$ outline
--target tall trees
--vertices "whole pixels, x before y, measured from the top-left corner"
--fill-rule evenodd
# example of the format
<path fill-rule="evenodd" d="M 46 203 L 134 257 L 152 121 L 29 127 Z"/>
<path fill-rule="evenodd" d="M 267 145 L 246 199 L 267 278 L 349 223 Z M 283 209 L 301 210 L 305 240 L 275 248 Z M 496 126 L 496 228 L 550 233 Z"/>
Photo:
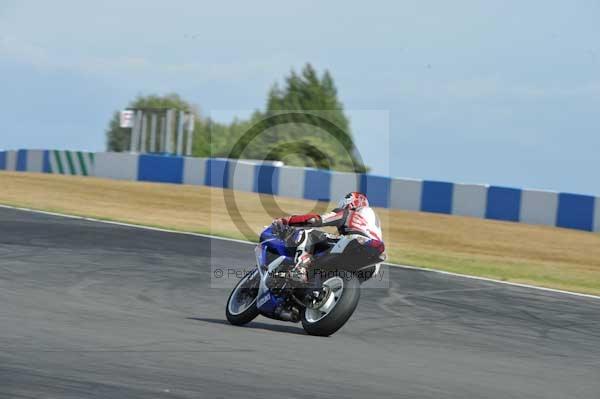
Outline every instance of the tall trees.
<path fill-rule="evenodd" d="M 207 118 L 200 118 L 196 109 L 177 95 L 139 97 L 129 105 L 134 108 L 147 107 L 172 108 L 196 113 L 193 155 L 198 156 L 227 156 L 239 158 L 283 160 L 287 164 L 299 166 L 309 166 L 346 171 L 357 171 L 361 172 L 366 170 L 354 146 L 349 120 L 338 97 L 336 86 L 330 73 L 326 71 L 320 75 L 310 64 L 306 64 L 299 74 L 292 70 L 285 78 L 282 87 L 275 83 L 268 93 L 265 111 L 257 111 L 247 120 L 235 120 L 229 124 L 218 123 Z M 107 148 L 112 151 L 123 151 L 129 148 L 129 129 L 121 129 L 118 125 L 118 116 L 116 112 L 110 122 L 107 134 Z M 251 138 L 251 132 L 259 133 Z"/>

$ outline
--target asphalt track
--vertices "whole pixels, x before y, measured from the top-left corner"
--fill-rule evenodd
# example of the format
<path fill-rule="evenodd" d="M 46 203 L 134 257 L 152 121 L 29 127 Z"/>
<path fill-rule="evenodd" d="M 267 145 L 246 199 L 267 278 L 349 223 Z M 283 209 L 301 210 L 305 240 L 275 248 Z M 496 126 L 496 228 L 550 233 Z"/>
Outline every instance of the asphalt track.
<path fill-rule="evenodd" d="M 224 322 L 224 306 L 229 290 L 209 288 L 211 277 L 210 259 L 222 265 L 252 263 L 253 255 L 249 245 L 195 236 L 176 234 L 5 209 L 0 209 L 0 398 L 334 398 L 351 397 L 388 398 L 600 398 L 600 300 L 467 279 L 423 271 L 391 269 L 391 288 L 364 290 L 357 312 L 343 329 L 329 339 L 306 336 L 300 326 L 260 318 L 246 327 L 233 327 Z"/>

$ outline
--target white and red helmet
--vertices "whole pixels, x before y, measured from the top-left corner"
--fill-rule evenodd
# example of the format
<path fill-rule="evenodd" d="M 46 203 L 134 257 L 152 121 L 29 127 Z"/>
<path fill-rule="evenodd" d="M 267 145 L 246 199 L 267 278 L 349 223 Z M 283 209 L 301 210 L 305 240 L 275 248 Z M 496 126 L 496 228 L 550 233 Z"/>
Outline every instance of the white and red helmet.
<path fill-rule="evenodd" d="M 350 192 L 339 201 L 338 206 L 339 208 L 344 209 L 348 208 L 349 209 L 356 209 L 362 207 L 369 207 L 369 202 L 366 195 L 362 193 L 358 192 Z"/>

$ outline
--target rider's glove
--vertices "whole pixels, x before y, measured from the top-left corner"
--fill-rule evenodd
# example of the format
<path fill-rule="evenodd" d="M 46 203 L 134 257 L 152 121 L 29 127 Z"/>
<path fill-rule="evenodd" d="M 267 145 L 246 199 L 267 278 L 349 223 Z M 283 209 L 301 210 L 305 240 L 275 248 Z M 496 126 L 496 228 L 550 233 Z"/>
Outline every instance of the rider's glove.
<path fill-rule="evenodd" d="M 277 235 L 280 234 L 286 230 L 288 226 L 288 223 L 287 218 L 279 218 L 272 221 L 272 229 L 273 233 Z"/>

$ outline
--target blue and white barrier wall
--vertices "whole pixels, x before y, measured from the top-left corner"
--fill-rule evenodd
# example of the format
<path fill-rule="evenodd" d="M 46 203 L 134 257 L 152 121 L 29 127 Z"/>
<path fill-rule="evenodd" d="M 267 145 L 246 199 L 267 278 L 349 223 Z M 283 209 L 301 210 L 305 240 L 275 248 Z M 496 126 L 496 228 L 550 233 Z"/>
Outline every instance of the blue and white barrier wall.
<path fill-rule="evenodd" d="M 95 154 L 90 152 L 55 150 L 17 150 L 13 151 L 0 151 L 0 170 L 37 172 L 87 176 L 93 175 L 93 167 Z"/>
<path fill-rule="evenodd" d="M 198 158 L 142 154 L 118 153 L 89 153 L 70 151 L 31 150 L 0 151 L 0 170 L 89 175 L 114 179 L 212 186 L 250 192 L 326 201 L 336 200 L 349 191 L 361 191 L 367 194 L 373 206 L 413 211 L 419 211 L 561 227 L 590 231 L 600 231 L 600 198 L 586 195 L 485 185 L 387 177 L 284 166 L 279 162 L 267 162 L 213 158 Z"/>
<path fill-rule="evenodd" d="M 121 179 L 202 185 L 297 198 L 328 201 L 336 200 L 349 191 L 363 191 L 368 195 L 372 204 L 377 207 L 458 215 L 499 220 L 564 227 L 592 231 L 600 231 L 600 199 L 583 195 L 511 188 L 505 187 L 411 179 L 400 179 L 364 174 L 358 174 L 285 166 L 275 163 L 264 163 L 253 161 L 216 158 L 197 158 L 154 155 L 141 155 L 122 153 L 97 153 L 95 176 Z"/>

